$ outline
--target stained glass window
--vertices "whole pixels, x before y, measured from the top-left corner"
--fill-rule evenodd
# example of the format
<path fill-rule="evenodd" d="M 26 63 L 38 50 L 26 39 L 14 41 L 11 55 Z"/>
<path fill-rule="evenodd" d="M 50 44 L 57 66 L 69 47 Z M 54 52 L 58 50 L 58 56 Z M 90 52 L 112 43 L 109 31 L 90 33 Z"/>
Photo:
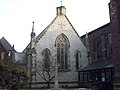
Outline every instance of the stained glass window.
<path fill-rule="evenodd" d="M 46 49 L 43 50 L 43 56 L 44 66 L 43 64 L 44 68 L 45 69 L 49 69 L 50 65 L 50 50 L 46 48 Z"/>
<path fill-rule="evenodd" d="M 60 65 L 60 69 L 64 70 L 62 69 L 68 69 L 68 58 L 69 54 L 68 56 L 69 52 L 68 54 L 69 48 L 69 42 L 67 37 L 63 34 L 63 33 L 59 35 L 56 40 L 57 54 L 57 58 L 58 62 Z"/>

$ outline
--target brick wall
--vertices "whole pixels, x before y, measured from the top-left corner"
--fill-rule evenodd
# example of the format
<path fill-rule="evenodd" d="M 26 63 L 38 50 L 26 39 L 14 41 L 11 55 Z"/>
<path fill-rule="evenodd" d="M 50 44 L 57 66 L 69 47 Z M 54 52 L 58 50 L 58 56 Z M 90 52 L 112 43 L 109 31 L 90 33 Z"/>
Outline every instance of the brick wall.
<path fill-rule="evenodd" d="M 109 6 L 110 16 L 110 23 L 107 24 L 93 31 L 88 33 L 89 37 L 90 45 L 91 54 L 93 62 L 97 60 L 98 60 L 96 54 L 96 49 L 95 51 L 96 45 L 95 47 L 96 43 L 97 38 L 101 38 L 101 48 L 102 50 L 101 55 L 102 53 L 101 58 L 103 60 L 112 60 L 112 62 L 114 66 L 114 80 L 113 78 L 114 86 L 114 90 L 120 90 L 120 0 L 110 0 Z M 112 49 L 111 47 L 112 53 L 110 50 L 110 46 L 108 44 L 111 42 L 108 40 L 110 35 L 111 33 L 111 41 L 112 47 L 111 45 Z M 85 35 L 81 37 L 84 43 L 85 43 Z"/>

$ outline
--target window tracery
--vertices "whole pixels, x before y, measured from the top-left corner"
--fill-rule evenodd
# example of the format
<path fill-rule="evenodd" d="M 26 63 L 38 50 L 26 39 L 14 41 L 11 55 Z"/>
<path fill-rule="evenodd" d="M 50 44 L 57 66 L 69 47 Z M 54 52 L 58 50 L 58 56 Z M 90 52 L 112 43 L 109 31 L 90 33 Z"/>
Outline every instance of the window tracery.
<path fill-rule="evenodd" d="M 70 46 L 68 38 L 62 33 L 63 34 L 61 34 L 57 37 L 55 45 L 56 45 L 57 49 L 57 58 L 58 62 L 60 65 L 60 69 L 63 70 L 68 69 L 69 65 L 69 59 L 68 61 L 69 52 L 69 48 Z"/>

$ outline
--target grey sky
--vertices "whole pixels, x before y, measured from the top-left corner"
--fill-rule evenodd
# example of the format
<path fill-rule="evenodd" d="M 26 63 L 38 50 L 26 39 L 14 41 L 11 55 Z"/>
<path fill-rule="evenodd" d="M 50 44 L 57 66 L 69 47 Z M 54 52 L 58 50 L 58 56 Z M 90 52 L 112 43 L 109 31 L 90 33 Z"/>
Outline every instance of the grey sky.
<path fill-rule="evenodd" d="M 0 38 L 3 36 L 9 41 L 11 45 L 15 44 L 15 49 L 18 51 L 22 51 L 30 41 L 30 35 L 32 28 L 32 23 L 34 20 L 35 24 L 35 28 L 36 34 L 37 35 L 53 20 L 56 15 L 56 7 L 60 6 L 61 5 L 60 0 L 0 0 Z M 86 33 L 86 31 L 89 32 L 109 22 L 109 14 L 108 3 L 111 1 L 107 0 L 63 0 L 63 4 L 66 8 L 66 14 L 68 18 L 80 36 Z"/>

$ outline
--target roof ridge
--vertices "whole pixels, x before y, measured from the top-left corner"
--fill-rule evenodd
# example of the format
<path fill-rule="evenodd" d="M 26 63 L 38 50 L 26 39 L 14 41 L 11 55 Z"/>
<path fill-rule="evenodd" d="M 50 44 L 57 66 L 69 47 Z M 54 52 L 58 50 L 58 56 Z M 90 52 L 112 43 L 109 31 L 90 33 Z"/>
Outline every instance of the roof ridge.
<path fill-rule="evenodd" d="M 52 25 L 55 21 L 58 16 L 56 16 L 48 26 L 36 37 L 37 42 L 42 36 L 43 36 L 50 27 L 51 25 L 52 27 Z"/>

